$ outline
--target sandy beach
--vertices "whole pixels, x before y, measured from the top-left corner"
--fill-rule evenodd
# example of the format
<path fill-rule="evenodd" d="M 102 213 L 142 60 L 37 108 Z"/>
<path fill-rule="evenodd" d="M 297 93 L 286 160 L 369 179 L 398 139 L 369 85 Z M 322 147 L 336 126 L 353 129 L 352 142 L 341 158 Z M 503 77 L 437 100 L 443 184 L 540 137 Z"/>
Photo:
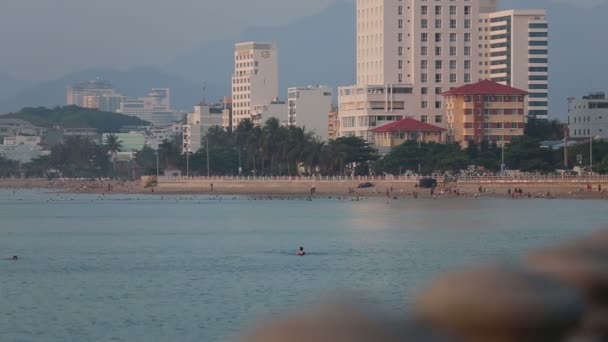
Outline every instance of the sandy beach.
<path fill-rule="evenodd" d="M 608 199 L 608 181 L 552 182 L 514 180 L 507 182 L 466 181 L 442 183 L 433 191 L 417 187 L 415 181 L 372 181 L 374 187 L 366 189 L 356 189 L 362 181 L 348 181 L 282 180 L 278 181 L 240 180 L 181 180 L 163 181 L 152 187 L 144 187 L 141 181 L 126 181 L 53 180 L 31 179 L 2 179 L 0 183 L 0 188 L 25 189 L 51 189 L 72 193 L 117 194 L 183 194 L 269 196 L 288 196 L 315 197 L 383 197 L 394 199 L 409 197 L 427 198 L 432 197 L 473 197 L 542 198 Z"/>

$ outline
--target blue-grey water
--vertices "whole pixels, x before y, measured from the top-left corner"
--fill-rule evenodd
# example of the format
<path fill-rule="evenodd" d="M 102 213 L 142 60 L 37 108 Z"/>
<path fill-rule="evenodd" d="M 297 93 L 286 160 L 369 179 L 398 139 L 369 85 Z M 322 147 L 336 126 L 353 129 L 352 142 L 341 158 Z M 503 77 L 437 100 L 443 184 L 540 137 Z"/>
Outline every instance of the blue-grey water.
<path fill-rule="evenodd" d="M 469 264 L 497 258 L 513 260 L 532 248 L 584 235 L 606 224 L 608 205 L 607 201 L 474 199 L 422 200 L 343 202 L 327 199 L 312 201 L 254 201 L 246 198 L 217 200 L 202 196 L 166 196 L 122 195 L 110 196 L 51 194 L 41 191 L 18 191 L 0 190 L 0 258 L 20 257 L 18 262 L 0 261 L 0 341 L 217 341 L 231 335 L 252 320 L 273 315 L 328 293 L 344 290 L 359 294 L 365 300 L 395 314 L 405 312 L 417 290 L 439 273 Z M 310 255 L 302 258 L 295 256 L 295 250 L 302 244 Z"/>

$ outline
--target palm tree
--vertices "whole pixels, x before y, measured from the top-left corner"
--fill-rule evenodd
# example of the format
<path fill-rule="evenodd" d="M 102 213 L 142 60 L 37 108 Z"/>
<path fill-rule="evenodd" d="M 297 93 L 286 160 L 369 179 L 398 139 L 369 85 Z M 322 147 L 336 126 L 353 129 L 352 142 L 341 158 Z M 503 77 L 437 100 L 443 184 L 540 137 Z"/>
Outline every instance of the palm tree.
<path fill-rule="evenodd" d="M 105 140 L 105 144 L 104 144 L 106 149 L 112 156 L 113 159 L 118 151 L 119 152 L 123 146 L 121 141 L 119 140 L 118 136 L 112 133 L 112 134 L 107 135 Z"/>

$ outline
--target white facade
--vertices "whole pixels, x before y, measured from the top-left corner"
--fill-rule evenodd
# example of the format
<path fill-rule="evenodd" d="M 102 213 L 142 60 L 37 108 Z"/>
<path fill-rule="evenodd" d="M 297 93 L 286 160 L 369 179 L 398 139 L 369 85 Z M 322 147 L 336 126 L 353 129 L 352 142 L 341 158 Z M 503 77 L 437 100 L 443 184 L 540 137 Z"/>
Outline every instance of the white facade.
<path fill-rule="evenodd" d="M 568 120 L 569 136 L 572 138 L 594 138 L 608 139 L 608 100 L 605 93 L 592 93 L 580 99 L 569 99 L 569 109 Z"/>
<path fill-rule="evenodd" d="M 194 112 L 186 114 L 186 123 L 183 127 L 183 153 L 196 153 L 202 146 L 202 141 L 203 137 L 211 127 L 216 126 L 221 127 L 223 122 L 223 116 L 221 111 L 211 111 L 210 106 L 201 104 L 194 107 Z"/>
<path fill-rule="evenodd" d="M 293 87 L 288 89 L 288 102 L 287 125 L 302 127 L 309 131 L 313 131 L 319 137 L 324 140 L 329 140 L 328 125 L 328 115 L 332 108 L 332 92 L 331 88 L 324 86 L 310 86 L 308 87 Z"/>
<path fill-rule="evenodd" d="M 480 43 L 479 78 L 488 79 L 523 90 L 529 91 L 528 102 L 528 116 L 544 119 L 548 117 L 548 23 L 545 10 L 509 10 L 480 15 Z"/>
<path fill-rule="evenodd" d="M 344 87 L 339 88 L 339 100 L 338 116 L 339 120 L 338 129 L 338 136 L 357 136 L 365 139 L 371 141 L 373 137 L 371 130 L 375 128 L 401 119 L 410 115 L 417 104 L 413 102 L 413 86 L 409 85 L 398 85 L 389 84 L 376 86 L 368 85 Z"/>
<path fill-rule="evenodd" d="M 339 114 L 340 124 L 338 136 L 355 135 L 366 138 L 368 130 L 387 116 L 402 117 L 406 116 L 440 126 L 445 126 L 443 92 L 481 79 L 494 78 L 489 69 L 496 44 L 504 44 L 502 34 L 491 34 L 491 17 L 502 18 L 510 12 L 515 19 L 513 26 L 521 24 L 525 26 L 512 29 L 513 35 L 509 38 L 518 49 L 517 64 L 510 64 L 517 81 L 508 85 L 530 91 L 530 113 L 541 117 L 547 113 L 546 65 L 546 51 L 547 29 L 544 11 L 512 11 L 498 12 L 498 0 L 357 0 L 357 56 L 357 85 L 339 88 Z M 389 102 L 396 101 L 399 109 L 379 110 L 381 98 L 377 90 L 385 87 L 386 108 L 391 108 Z M 387 93 L 391 87 L 407 87 L 408 93 Z M 356 92 L 355 113 L 349 108 L 353 106 L 353 92 Z M 525 51 L 519 49 L 525 44 Z M 525 72 L 525 76 L 518 75 Z"/>
<path fill-rule="evenodd" d="M 261 106 L 266 106 L 277 99 L 279 95 L 278 78 L 278 61 L 277 50 L 274 44 L 270 43 L 254 42 L 248 42 L 246 43 L 240 43 L 235 45 L 234 59 L 234 73 L 232 77 L 232 100 L 233 106 L 232 123 L 235 128 L 242 121 L 246 119 L 251 119 L 254 112 L 254 108 Z"/>

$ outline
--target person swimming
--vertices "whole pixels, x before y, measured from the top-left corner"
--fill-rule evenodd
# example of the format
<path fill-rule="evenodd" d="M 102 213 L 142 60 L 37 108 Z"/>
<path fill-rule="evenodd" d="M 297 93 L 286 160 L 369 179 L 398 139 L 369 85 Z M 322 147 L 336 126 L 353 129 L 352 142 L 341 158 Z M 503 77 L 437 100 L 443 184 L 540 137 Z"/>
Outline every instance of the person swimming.
<path fill-rule="evenodd" d="M 306 254 L 306 252 L 305 252 L 303 247 L 301 246 L 300 246 L 298 251 L 297 254 L 299 256 L 305 256 Z"/>

